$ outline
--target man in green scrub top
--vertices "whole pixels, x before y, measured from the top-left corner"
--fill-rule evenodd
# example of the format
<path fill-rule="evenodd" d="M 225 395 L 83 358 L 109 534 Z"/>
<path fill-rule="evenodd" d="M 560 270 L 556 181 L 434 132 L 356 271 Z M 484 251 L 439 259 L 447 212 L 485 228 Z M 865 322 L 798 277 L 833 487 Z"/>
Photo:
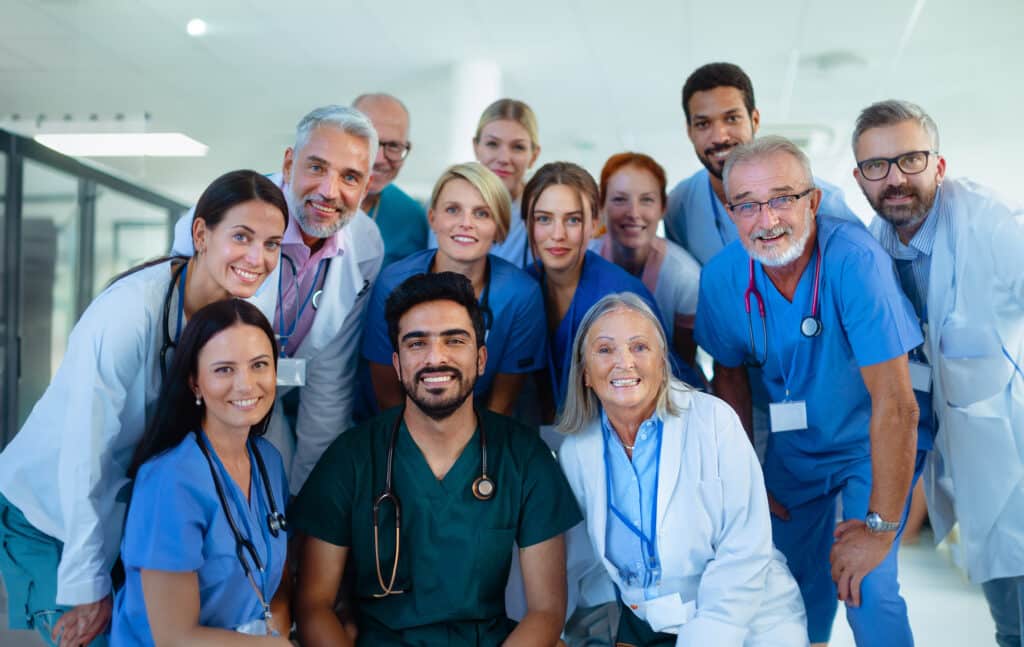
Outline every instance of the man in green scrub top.
<path fill-rule="evenodd" d="M 384 313 L 395 352 L 392 361 L 406 392 L 405 407 L 389 410 L 340 436 L 322 457 L 290 510 L 289 521 L 304 536 L 296 599 L 298 629 L 303 645 L 417 645 L 428 646 L 555 645 L 561 632 L 566 608 L 565 550 L 563 533 L 582 519 L 564 476 L 536 431 L 490 411 L 474 410 L 471 391 L 486 362 L 483 317 L 468 279 L 449 272 L 411 276 L 390 294 Z M 528 611 L 518 626 L 507 618 L 503 600 L 513 549 L 518 543 Z M 351 638 L 332 611 L 345 565 L 351 560 L 355 573 L 357 640 Z"/>

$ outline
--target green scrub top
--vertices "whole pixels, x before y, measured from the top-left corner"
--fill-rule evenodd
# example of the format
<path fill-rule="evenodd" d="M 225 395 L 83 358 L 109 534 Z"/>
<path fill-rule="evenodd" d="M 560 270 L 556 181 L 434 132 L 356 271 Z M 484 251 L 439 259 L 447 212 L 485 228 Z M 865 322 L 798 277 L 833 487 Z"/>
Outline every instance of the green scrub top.
<path fill-rule="evenodd" d="M 522 548 L 545 541 L 568 530 L 582 519 L 571 491 L 552 454 L 535 431 L 507 417 L 481 410 L 481 423 L 486 430 L 488 473 L 497 485 L 493 499 L 481 502 L 472 495 L 471 484 L 482 473 L 479 429 L 444 478 L 438 481 L 404 425 L 400 423 L 393 469 L 393 489 L 402 504 L 400 552 L 395 588 L 406 592 L 378 599 L 373 594 L 381 592 L 375 565 L 372 504 L 384 489 L 387 452 L 391 430 L 402 409 L 396 407 L 339 436 L 321 458 L 289 511 L 289 521 L 297 530 L 336 545 L 350 547 L 348 560 L 355 565 L 358 606 L 359 645 L 500 645 L 516 625 L 505 616 L 504 595 L 515 541 Z M 394 508 L 389 502 L 379 506 L 380 567 L 385 584 L 389 582 L 395 553 Z"/>

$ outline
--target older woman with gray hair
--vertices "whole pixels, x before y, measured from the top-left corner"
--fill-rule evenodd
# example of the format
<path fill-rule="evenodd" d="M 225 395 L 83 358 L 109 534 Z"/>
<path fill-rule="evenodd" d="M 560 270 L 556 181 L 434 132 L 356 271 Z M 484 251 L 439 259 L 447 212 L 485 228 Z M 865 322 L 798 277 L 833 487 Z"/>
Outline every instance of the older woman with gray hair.
<path fill-rule="evenodd" d="M 668 645 L 764 646 L 790 647 L 808 644 L 803 602 L 783 557 L 773 548 L 767 501 L 760 467 L 736 415 L 722 400 L 695 391 L 672 377 L 664 332 L 650 308 L 632 293 L 617 293 L 602 298 L 585 314 L 573 345 L 566 401 L 558 427 L 567 436 L 558 457 L 586 518 L 587 530 L 594 552 L 619 591 L 622 608 L 617 644 L 641 647 Z"/>

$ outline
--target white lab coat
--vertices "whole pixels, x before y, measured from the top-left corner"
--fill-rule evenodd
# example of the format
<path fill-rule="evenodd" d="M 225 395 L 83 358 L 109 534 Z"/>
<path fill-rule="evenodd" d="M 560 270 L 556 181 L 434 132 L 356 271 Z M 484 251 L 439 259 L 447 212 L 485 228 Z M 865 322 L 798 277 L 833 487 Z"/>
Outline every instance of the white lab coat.
<path fill-rule="evenodd" d="M 304 387 L 278 387 L 278 399 L 294 388 L 302 389 L 295 430 L 289 427 L 282 413 L 281 407 L 277 405 L 267 437 L 281 453 L 287 469 L 291 493 L 296 494 L 323 453 L 333 440 L 350 426 L 356 388 L 356 361 L 358 357 L 365 309 L 369 299 L 370 288 L 379 273 L 384 254 L 384 246 L 378 227 L 361 210 L 335 235 L 340 254 L 328 261 L 322 296 L 311 327 L 292 357 L 306 359 L 306 382 Z M 281 262 L 251 300 L 274 324 L 281 267 Z M 191 211 L 177 222 L 175 229 L 174 253 L 192 255 Z M 268 177 L 281 187 L 283 180 L 279 173 Z"/>
<path fill-rule="evenodd" d="M 20 510 L 34 527 L 64 543 L 57 574 L 57 604 L 74 605 L 97 601 L 111 591 L 110 571 L 117 556 L 131 486 L 126 474 L 136 446 L 154 412 L 161 382 L 159 354 L 164 334 L 162 327 L 164 302 L 171 277 L 169 261 L 144 269 L 115 282 L 90 304 L 70 334 L 65 355 L 50 385 L 35 405 L 22 428 L 0 456 L 0 491 Z M 170 326 L 176 322 L 177 290 L 171 300 Z"/>
<path fill-rule="evenodd" d="M 620 591 L 623 602 L 657 631 L 678 634 L 677 646 L 807 646 L 806 618 L 801 596 L 781 554 L 773 548 L 768 506 L 760 465 L 734 411 L 715 397 L 691 391 L 675 391 L 671 396 L 682 411 L 678 417 L 668 417 L 664 422 L 658 481 L 656 545 L 663 573 L 655 600 L 644 600 L 644 590 L 623 583 L 615 566 L 605 557 L 606 526 L 608 513 L 603 438 L 600 420 L 594 420 L 584 430 L 565 439 L 558 457 L 584 514 L 593 550 Z"/>
<path fill-rule="evenodd" d="M 940 217 L 932 252 L 927 300 L 928 320 L 927 349 L 932 371 L 933 406 L 939 421 L 935 447 L 941 456 L 932 455 L 924 473 L 930 518 L 937 540 L 944 538 L 957 520 L 965 547 L 968 576 L 975 582 L 1024 575 L 1024 375 L 1018 374 L 1008 356 L 1024 371 L 1024 209 L 1008 205 L 986 189 L 968 180 L 946 180 L 941 188 L 933 215 Z"/>

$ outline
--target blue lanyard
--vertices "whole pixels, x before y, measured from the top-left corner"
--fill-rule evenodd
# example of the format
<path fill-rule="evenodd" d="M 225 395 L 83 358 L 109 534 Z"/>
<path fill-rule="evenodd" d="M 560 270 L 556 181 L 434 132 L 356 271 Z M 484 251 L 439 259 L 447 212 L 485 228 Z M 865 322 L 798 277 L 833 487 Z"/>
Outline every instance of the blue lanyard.
<path fill-rule="evenodd" d="M 289 340 L 294 333 L 298 323 L 305 309 L 312 299 L 316 291 L 321 271 L 328 258 L 322 258 L 319 262 L 308 293 L 299 306 L 290 327 L 286 331 L 284 318 L 282 286 L 283 274 L 283 266 L 279 275 L 278 296 L 279 329 L 280 357 L 286 357 L 286 347 Z M 293 262 L 291 261 L 296 291 L 296 298 L 298 298 L 299 282 L 299 277 Z"/>
<path fill-rule="evenodd" d="M 606 497 L 609 511 L 632 533 L 640 540 L 643 549 L 648 576 L 643 583 L 645 587 L 654 584 L 660 577 L 660 561 L 657 555 L 656 536 L 656 518 L 658 494 L 658 483 L 660 476 L 660 458 L 662 434 L 658 434 L 656 450 L 656 463 L 653 496 L 651 500 L 650 518 L 650 535 L 644 534 L 643 530 L 634 524 L 615 507 L 611 479 L 611 467 L 606 465 L 605 469 L 606 483 Z M 606 433 L 602 430 L 606 455 L 608 452 L 608 442 Z"/>
<path fill-rule="evenodd" d="M 211 456 L 217 467 L 222 482 L 227 484 L 237 509 L 244 511 L 242 518 L 247 530 L 252 535 L 251 513 L 248 500 L 243 497 L 240 489 L 231 478 L 203 431 L 202 439 L 209 450 Z M 256 519 L 265 519 L 269 512 L 268 505 L 258 493 L 263 492 L 269 484 L 263 484 L 250 447 L 247 442 L 247 451 L 250 463 L 250 493 L 256 497 L 257 509 Z M 255 573 L 259 573 L 260 587 L 265 601 L 269 602 L 271 598 L 268 589 L 271 567 L 271 541 L 267 524 L 258 523 L 266 552 L 263 569 L 259 569 L 256 564 L 252 564 L 252 569 Z M 224 514 L 231 514 L 228 510 Z"/>

